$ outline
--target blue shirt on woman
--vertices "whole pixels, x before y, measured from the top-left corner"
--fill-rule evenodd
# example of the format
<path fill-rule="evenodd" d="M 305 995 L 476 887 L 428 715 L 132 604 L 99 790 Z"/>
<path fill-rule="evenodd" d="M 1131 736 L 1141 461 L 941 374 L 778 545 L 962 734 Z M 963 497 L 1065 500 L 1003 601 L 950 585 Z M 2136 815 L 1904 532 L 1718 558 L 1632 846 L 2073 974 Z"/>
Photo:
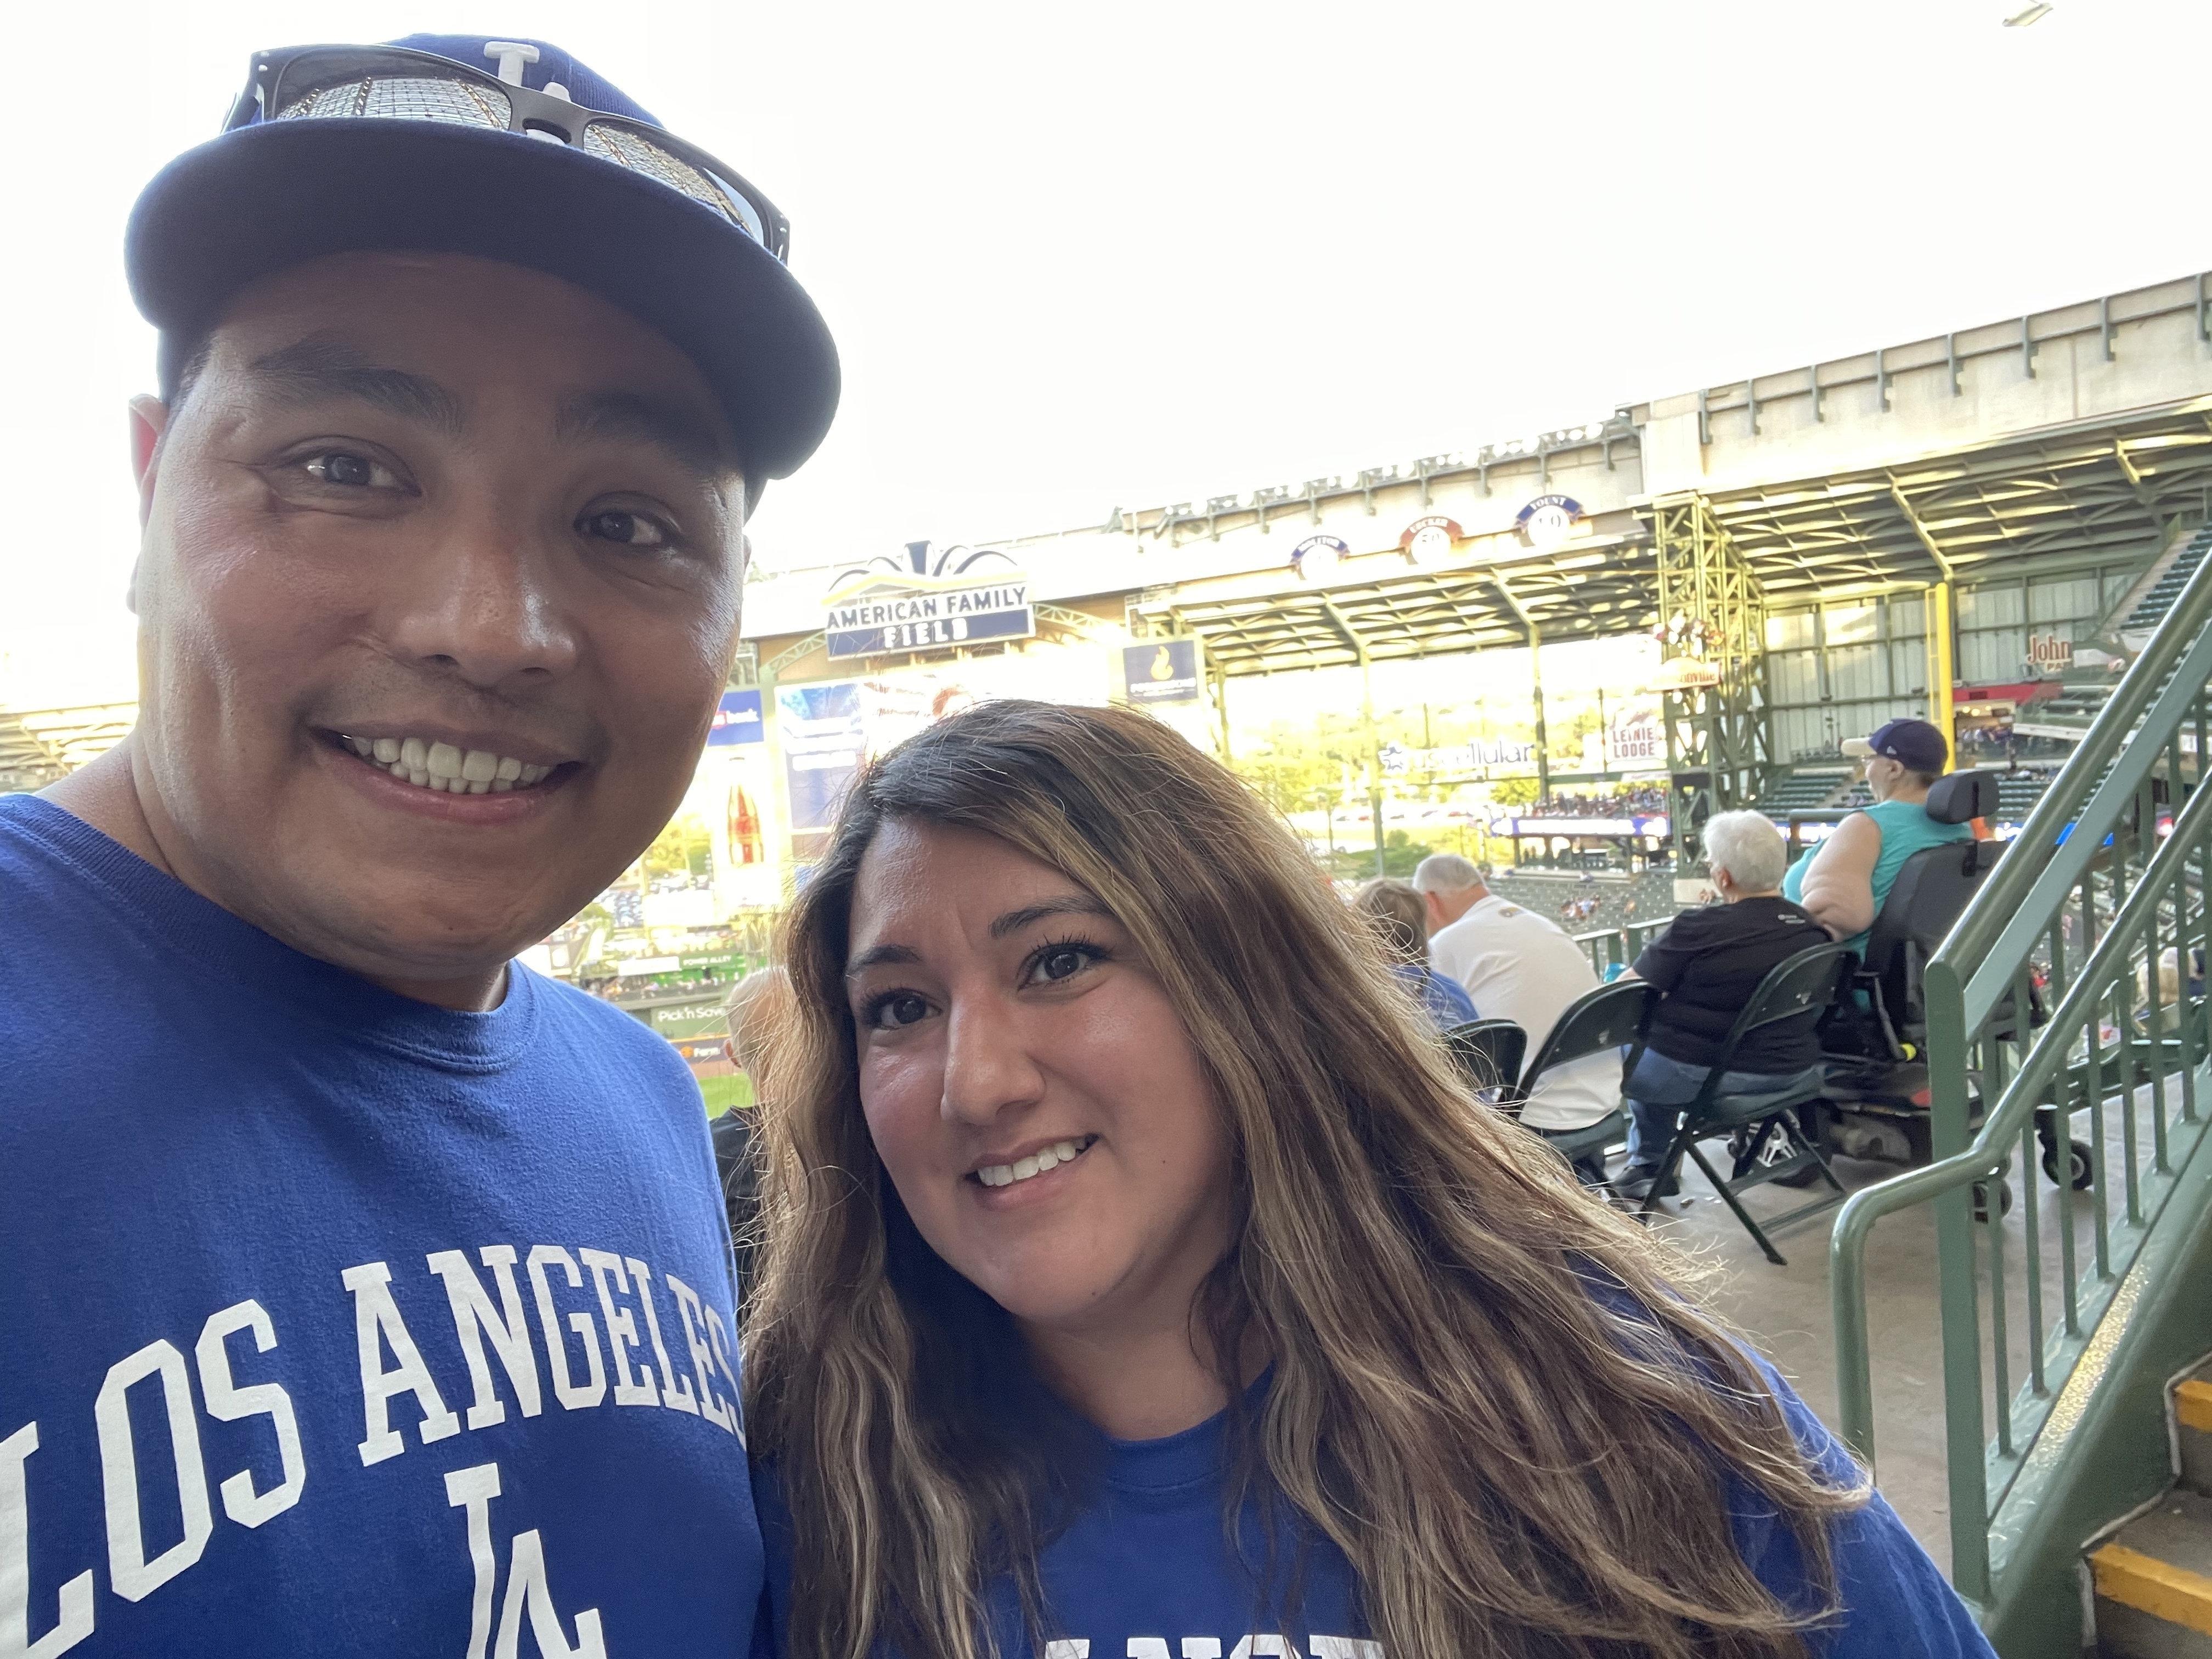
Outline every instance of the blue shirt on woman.
<path fill-rule="evenodd" d="M 1235 1555 L 1223 1528 L 1224 1418 L 1158 1441 L 1124 1442 L 1097 1435 L 1101 1471 L 1086 1508 L 1038 1557 L 1048 1620 L 1042 1653 L 1028 1639 L 1011 1580 L 994 1584 L 988 1602 L 1000 1654 L 1018 1659 L 1390 1659 L 1370 1632 L 1348 1559 L 1324 1538 L 1308 1534 L 1298 1611 L 1287 1621 L 1266 1610 L 1283 1605 L 1299 1551 L 1269 1548 L 1257 1500 L 1246 1503 Z M 1889 1506 L 1877 1495 L 1863 1509 L 1835 1519 L 1831 1532 L 1842 1611 L 1838 1622 L 1808 1638 L 1815 1659 L 1995 1659 L 1966 1610 Z M 1761 1583 L 1787 1606 L 1810 1608 L 1814 1598 L 1794 1534 L 1763 1497 L 1732 1481 L 1729 1500 L 1736 1546 Z M 792 1573 L 791 1521 L 769 1468 L 755 1462 L 755 1492 L 769 1557 L 769 1617 L 776 1652 L 784 1651 Z M 1759 1364 L 1807 1456 L 1838 1486 L 1856 1479 L 1849 1455 L 1769 1365 Z M 1248 1563 L 1273 1563 L 1274 1582 L 1262 1584 Z M 1253 1389 L 1252 1409 L 1264 1401 L 1265 1379 Z"/>
<path fill-rule="evenodd" d="M 1475 1020 L 1479 1016 L 1468 994 L 1460 981 L 1435 970 L 1424 963 L 1399 963 L 1391 964 L 1391 975 L 1418 1000 L 1438 1030 Z"/>

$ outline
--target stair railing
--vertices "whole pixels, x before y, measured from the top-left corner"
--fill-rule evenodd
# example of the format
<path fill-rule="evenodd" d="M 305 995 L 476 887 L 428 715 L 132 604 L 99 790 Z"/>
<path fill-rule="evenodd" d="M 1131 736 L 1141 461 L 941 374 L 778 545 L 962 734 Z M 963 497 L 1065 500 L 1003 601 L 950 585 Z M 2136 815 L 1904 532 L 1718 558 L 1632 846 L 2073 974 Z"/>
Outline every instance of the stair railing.
<path fill-rule="evenodd" d="M 2209 1044 L 2201 986 L 2209 948 L 2206 877 L 2212 869 L 2212 790 L 2200 789 L 2212 749 L 2212 560 L 2200 567 L 1924 972 L 1933 1162 L 1854 1194 L 1837 1218 L 1830 1259 L 1841 1425 L 1846 1440 L 1871 1464 L 1875 1452 L 1864 1252 L 1881 1218 L 1932 1200 L 1936 1218 L 1953 1581 L 1963 1596 L 1986 1607 L 1998 1596 L 2033 1495 L 2006 1509 L 2033 1451 L 2045 1468 L 2062 1451 L 2106 1358 L 2098 1332 L 2212 1115 L 2197 1091 Z M 2016 1249 L 2002 1212 L 2008 1176 L 2017 1173 L 2021 1237 Z M 2057 1182 L 2046 1198 L 2039 1166 Z M 2086 1118 L 2085 1146 L 2072 1127 Z"/>

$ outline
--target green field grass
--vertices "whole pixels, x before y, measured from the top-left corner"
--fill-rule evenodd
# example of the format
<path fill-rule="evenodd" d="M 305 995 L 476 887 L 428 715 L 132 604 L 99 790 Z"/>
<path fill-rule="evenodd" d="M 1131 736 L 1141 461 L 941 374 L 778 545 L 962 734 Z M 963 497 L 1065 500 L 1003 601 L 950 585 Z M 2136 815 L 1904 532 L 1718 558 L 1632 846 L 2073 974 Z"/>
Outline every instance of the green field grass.
<path fill-rule="evenodd" d="M 727 1075 L 699 1079 L 707 1114 L 710 1118 L 720 1115 L 726 1109 L 750 1108 L 754 1101 L 750 1079 L 742 1072 Z"/>

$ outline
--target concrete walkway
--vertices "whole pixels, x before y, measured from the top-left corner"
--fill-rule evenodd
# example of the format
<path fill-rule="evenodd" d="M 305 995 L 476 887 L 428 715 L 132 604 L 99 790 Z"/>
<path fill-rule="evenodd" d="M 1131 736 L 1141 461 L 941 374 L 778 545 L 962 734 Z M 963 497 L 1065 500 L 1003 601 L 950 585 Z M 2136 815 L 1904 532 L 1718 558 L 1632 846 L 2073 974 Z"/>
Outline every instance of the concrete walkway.
<path fill-rule="evenodd" d="M 1883 1220 L 1870 1240 L 1868 1275 L 1876 1407 L 1877 1486 L 1911 1531 L 1948 1571 L 1949 1542 L 1933 1211 L 1923 1205 Z M 1707 1275 L 1703 1289 L 1709 1306 L 1746 1334 L 1831 1428 L 1837 1425 L 1833 1333 L 1829 1308 L 1827 1246 L 1834 1211 L 1814 1218 L 1774 1240 L 1790 1264 L 1781 1268 L 1769 1263 L 1695 1169 L 1686 1164 L 1682 1198 L 1667 1200 L 1658 1231 Z M 1833 1168 L 1848 1189 L 1872 1184 L 1899 1172 L 1893 1166 L 1837 1158 Z M 1746 1199 L 1753 1213 L 1779 1212 L 1807 1195 L 1768 1187 Z"/>

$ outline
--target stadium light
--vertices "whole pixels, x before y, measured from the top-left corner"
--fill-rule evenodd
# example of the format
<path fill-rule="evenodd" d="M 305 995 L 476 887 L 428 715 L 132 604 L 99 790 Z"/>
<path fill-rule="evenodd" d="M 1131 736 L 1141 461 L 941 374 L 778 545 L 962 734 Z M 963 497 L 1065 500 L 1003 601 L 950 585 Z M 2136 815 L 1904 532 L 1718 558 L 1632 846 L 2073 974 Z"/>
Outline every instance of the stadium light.
<path fill-rule="evenodd" d="M 2008 27 L 2023 27 L 2033 24 L 2053 9 L 2045 0 L 2037 0 L 2036 3 L 2030 4 L 2014 15 L 2003 20 L 2003 26 Z"/>

